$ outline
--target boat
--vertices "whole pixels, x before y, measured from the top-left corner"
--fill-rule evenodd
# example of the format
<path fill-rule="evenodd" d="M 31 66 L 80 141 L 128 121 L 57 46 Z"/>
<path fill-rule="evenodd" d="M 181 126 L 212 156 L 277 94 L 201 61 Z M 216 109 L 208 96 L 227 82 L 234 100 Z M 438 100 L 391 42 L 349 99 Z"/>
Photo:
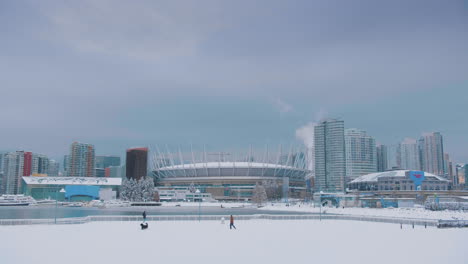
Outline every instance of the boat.
<path fill-rule="evenodd" d="M 49 199 L 37 200 L 36 204 L 37 202 L 37 205 L 51 205 L 56 203 L 56 200 L 55 200 L 48 198 Z"/>
<path fill-rule="evenodd" d="M 0 197 L 0 206 L 27 206 L 31 204 L 35 204 L 36 202 L 31 196 L 19 195 L 3 195 L 1 196 Z"/>
<path fill-rule="evenodd" d="M 69 202 L 67 203 L 63 203 L 63 206 L 66 207 L 83 207 L 84 204 L 80 202 Z"/>

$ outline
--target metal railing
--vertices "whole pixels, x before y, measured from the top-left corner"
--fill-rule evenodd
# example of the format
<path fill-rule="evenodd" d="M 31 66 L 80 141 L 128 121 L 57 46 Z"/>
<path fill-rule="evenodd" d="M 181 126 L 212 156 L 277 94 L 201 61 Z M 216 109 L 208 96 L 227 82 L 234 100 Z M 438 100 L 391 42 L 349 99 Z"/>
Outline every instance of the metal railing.
<path fill-rule="evenodd" d="M 440 227 L 468 227 L 468 220 L 442 220 L 426 219 L 404 218 L 395 217 L 355 215 L 329 215 L 325 214 L 319 215 L 269 215 L 258 214 L 254 215 L 236 215 L 236 221 L 263 220 L 339 220 L 360 221 L 371 222 L 390 223 L 406 225 L 414 225 Z M 81 224 L 91 222 L 105 222 L 116 221 L 120 222 L 137 221 L 143 221 L 141 216 L 113 216 L 91 216 L 75 218 L 61 218 L 57 219 L 57 224 Z M 148 216 L 145 221 L 198 221 L 199 219 L 203 221 L 220 221 L 223 216 L 227 222 L 230 216 L 214 215 L 203 215 L 199 216 L 191 215 L 159 215 L 155 216 Z M 41 225 L 54 224 L 54 219 L 0 219 L 0 225 Z"/>

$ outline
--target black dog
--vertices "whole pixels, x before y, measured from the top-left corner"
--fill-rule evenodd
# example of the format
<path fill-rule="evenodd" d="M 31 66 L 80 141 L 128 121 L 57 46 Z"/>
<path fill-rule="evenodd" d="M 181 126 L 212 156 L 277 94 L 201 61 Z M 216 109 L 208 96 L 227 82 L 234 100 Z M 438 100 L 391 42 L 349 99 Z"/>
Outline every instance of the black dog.
<path fill-rule="evenodd" d="M 140 225 L 142 230 L 149 228 L 148 227 L 148 223 L 141 223 Z"/>

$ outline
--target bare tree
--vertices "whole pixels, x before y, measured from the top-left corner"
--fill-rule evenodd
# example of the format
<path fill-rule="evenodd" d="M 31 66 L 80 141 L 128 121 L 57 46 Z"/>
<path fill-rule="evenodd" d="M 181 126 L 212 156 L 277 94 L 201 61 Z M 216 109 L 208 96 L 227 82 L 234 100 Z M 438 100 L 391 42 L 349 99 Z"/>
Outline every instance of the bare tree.
<path fill-rule="evenodd" d="M 257 183 L 254 190 L 253 189 L 252 202 L 253 202 L 260 206 L 267 201 L 267 194 L 264 186 Z"/>

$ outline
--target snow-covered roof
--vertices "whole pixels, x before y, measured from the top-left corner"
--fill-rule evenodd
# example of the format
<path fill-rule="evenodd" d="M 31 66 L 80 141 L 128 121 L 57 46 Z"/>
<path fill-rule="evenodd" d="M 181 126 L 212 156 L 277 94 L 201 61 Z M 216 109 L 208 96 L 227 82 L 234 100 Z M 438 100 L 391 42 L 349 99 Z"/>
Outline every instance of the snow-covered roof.
<path fill-rule="evenodd" d="M 118 178 L 86 177 L 43 177 L 25 176 L 22 177 L 26 184 L 30 185 L 89 185 L 118 186 L 122 184 L 122 178 Z"/>
<path fill-rule="evenodd" d="M 169 166 L 159 168 L 156 170 L 163 170 L 186 169 L 193 169 L 216 168 L 231 168 L 235 167 L 236 168 L 264 168 L 283 169 L 287 169 L 296 170 L 300 169 L 295 167 L 276 164 L 269 163 L 247 162 L 207 162 L 205 163 L 194 163 Z"/>
<path fill-rule="evenodd" d="M 392 171 L 389 171 L 373 173 L 361 176 L 357 178 L 350 182 L 351 183 L 373 182 L 377 182 L 380 177 L 406 177 L 406 172 L 410 171 L 408 170 L 396 170 Z M 448 183 L 448 180 L 442 177 L 426 172 L 424 172 L 425 177 L 433 177 L 440 181 L 447 181 Z"/>

